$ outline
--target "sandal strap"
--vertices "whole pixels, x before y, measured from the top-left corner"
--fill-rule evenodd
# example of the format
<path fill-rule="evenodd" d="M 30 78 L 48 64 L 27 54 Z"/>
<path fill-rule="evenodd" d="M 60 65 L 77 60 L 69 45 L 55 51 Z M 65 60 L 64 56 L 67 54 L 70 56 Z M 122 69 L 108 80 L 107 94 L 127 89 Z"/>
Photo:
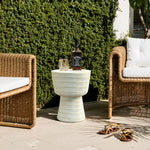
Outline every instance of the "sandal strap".
<path fill-rule="evenodd" d="M 108 125 L 118 127 L 121 125 L 118 123 L 112 123 Z"/>
<path fill-rule="evenodd" d="M 105 129 L 106 133 L 110 131 L 113 131 L 114 130 L 113 126 L 116 128 L 120 126 L 120 124 L 118 123 L 110 123 L 112 124 L 105 125 Z"/>
<path fill-rule="evenodd" d="M 122 130 L 122 135 L 121 133 L 122 139 L 126 140 L 130 138 L 131 139 L 133 138 L 133 133 L 131 129 L 130 128 L 126 128 Z M 127 138 L 128 136 L 129 138 Z"/>
<path fill-rule="evenodd" d="M 122 131 L 124 134 L 126 133 L 130 134 L 128 133 L 133 133 L 131 129 L 129 128 L 126 128 L 122 129 Z"/>
<path fill-rule="evenodd" d="M 106 133 L 113 130 L 112 126 L 109 125 L 105 125 L 105 129 Z"/>

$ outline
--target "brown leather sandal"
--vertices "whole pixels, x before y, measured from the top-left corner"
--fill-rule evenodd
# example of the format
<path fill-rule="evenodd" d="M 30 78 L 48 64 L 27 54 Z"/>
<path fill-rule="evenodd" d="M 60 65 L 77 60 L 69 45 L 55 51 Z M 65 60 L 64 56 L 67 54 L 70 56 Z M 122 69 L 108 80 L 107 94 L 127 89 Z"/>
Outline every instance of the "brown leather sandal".
<path fill-rule="evenodd" d="M 115 131 L 118 131 L 119 129 L 120 124 L 116 123 L 112 123 L 112 124 L 105 125 L 105 128 L 104 129 L 99 131 L 98 134 L 108 134 Z"/>
<path fill-rule="evenodd" d="M 119 140 L 124 141 L 131 141 L 133 138 L 133 133 L 131 129 L 129 128 L 125 128 L 124 130 L 123 128 L 121 135 L 121 139 Z"/>

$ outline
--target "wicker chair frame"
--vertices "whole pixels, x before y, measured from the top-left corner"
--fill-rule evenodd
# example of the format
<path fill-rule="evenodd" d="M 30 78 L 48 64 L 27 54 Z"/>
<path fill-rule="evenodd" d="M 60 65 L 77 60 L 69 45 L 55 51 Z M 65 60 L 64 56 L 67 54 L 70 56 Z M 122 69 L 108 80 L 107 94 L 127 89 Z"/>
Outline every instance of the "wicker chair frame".
<path fill-rule="evenodd" d="M 36 60 L 35 56 L 26 54 L 16 54 L 4 53 L 0 53 L 0 76 L 5 77 L 29 77 L 29 85 L 13 90 L 7 92 L 1 93 L 0 94 L 0 125 L 16 127 L 27 128 L 31 128 L 35 125 L 36 117 Z"/>
<path fill-rule="evenodd" d="M 142 78 L 144 77 L 138 78 L 140 77 L 136 78 L 127 78 L 123 77 L 122 73 L 126 63 L 126 48 L 121 46 L 119 47 L 115 47 L 110 54 L 109 59 L 109 97 L 108 114 L 108 118 L 111 118 L 113 109 L 124 106 L 131 105 L 150 105 L 150 78 Z"/>

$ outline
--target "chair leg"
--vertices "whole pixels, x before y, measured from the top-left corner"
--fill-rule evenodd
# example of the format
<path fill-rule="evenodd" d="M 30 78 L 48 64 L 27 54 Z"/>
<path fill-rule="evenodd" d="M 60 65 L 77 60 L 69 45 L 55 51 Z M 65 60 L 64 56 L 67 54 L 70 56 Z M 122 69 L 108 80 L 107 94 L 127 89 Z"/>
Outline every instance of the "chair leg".
<path fill-rule="evenodd" d="M 112 108 L 108 108 L 108 119 L 111 119 L 112 115 Z"/>

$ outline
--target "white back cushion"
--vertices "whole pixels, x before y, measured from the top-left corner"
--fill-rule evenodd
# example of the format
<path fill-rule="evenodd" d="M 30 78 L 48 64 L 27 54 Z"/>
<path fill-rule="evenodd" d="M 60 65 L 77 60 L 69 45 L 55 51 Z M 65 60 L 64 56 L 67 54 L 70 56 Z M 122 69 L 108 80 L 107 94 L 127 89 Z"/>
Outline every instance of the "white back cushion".
<path fill-rule="evenodd" d="M 129 38 L 128 36 L 127 41 L 127 60 L 126 67 L 150 67 L 150 39 L 145 39 L 133 38 Z"/>

